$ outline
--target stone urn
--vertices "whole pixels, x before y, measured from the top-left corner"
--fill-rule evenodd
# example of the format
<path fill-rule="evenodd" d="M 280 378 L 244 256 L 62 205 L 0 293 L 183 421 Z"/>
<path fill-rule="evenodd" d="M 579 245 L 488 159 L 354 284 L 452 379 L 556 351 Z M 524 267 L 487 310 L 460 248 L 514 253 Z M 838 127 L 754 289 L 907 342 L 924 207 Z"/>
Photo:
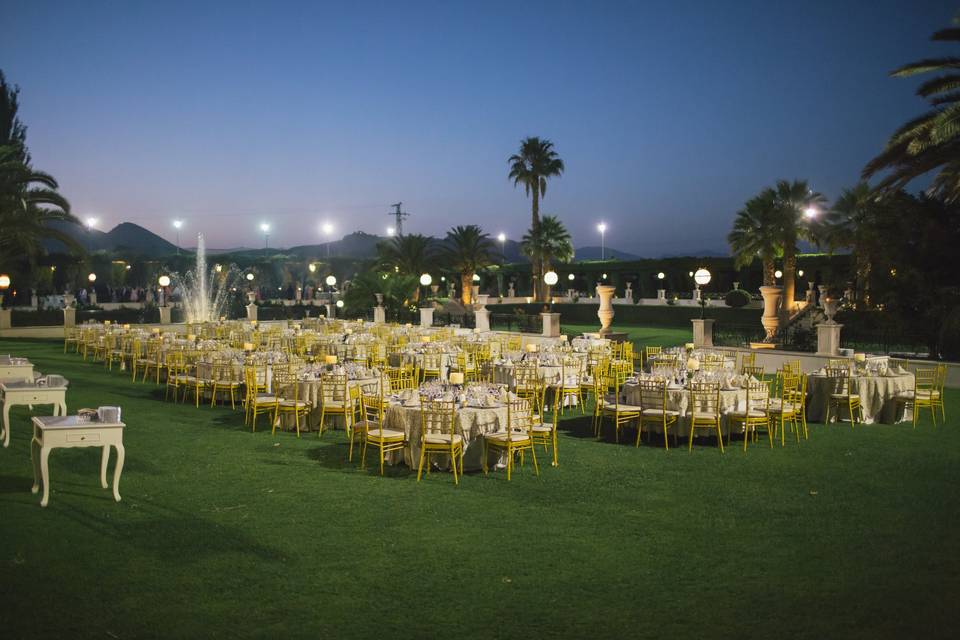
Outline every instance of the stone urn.
<path fill-rule="evenodd" d="M 827 297 L 827 293 L 828 289 L 826 285 L 818 285 L 819 295 L 819 304 L 822 309 L 824 302 Z"/>
<path fill-rule="evenodd" d="M 601 324 L 600 334 L 605 335 L 611 332 L 610 328 L 614 315 L 614 309 L 612 304 L 612 300 L 615 293 L 615 287 L 608 285 L 597 285 L 596 292 L 600 300 L 600 303 L 597 314 Z"/>
<path fill-rule="evenodd" d="M 739 281 L 734 281 L 733 284 L 733 289 L 738 291 L 740 283 Z"/>
<path fill-rule="evenodd" d="M 824 298 L 821 299 L 824 312 L 827 318 L 827 323 L 834 324 L 834 317 L 838 309 L 838 300 L 831 298 Z"/>
<path fill-rule="evenodd" d="M 489 294 L 477 294 L 475 297 L 476 310 L 486 310 L 486 305 L 489 299 Z"/>
<path fill-rule="evenodd" d="M 763 286 L 759 288 L 765 305 L 761 322 L 766 332 L 766 339 L 771 341 L 780 325 L 780 318 L 779 313 L 782 300 L 783 288 L 778 286 Z"/>
<path fill-rule="evenodd" d="M 382 306 L 383 304 L 383 294 L 381 293 L 375 293 L 375 297 L 377 301 L 377 306 Z"/>

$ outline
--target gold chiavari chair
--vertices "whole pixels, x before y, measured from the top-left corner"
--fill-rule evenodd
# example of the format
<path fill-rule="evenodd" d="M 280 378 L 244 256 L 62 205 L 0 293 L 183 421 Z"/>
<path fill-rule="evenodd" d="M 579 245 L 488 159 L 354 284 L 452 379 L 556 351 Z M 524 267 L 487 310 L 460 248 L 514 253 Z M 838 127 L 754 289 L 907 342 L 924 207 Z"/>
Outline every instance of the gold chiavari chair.
<path fill-rule="evenodd" d="M 420 370 L 423 381 L 430 379 L 439 379 L 442 375 L 442 369 L 443 355 L 440 353 L 430 353 L 428 352 L 421 355 L 421 365 Z"/>
<path fill-rule="evenodd" d="M 245 389 L 245 422 L 251 425 L 253 433 L 255 432 L 257 416 L 264 413 L 271 415 L 271 425 L 276 423 L 278 412 L 278 395 L 270 394 L 260 390 L 266 388 L 263 382 L 266 378 L 265 371 L 253 365 L 248 365 L 244 367 Z"/>
<path fill-rule="evenodd" d="M 533 363 L 518 363 L 514 368 L 514 392 L 516 396 L 530 403 L 535 413 L 539 413 L 540 409 L 540 404 L 543 394 L 543 382 L 537 364 Z"/>
<path fill-rule="evenodd" d="M 743 447 L 744 453 L 747 449 L 748 442 L 752 436 L 756 442 L 757 428 L 763 428 L 767 433 L 770 447 L 773 448 L 773 438 L 771 424 L 770 401 L 770 388 L 769 383 L 761 379 L 749 381 L 746 391 L 746 401 L 743 409 L 738 408 L 727 415 L 730 433 L 737 424 L 743 430 L 744 440 Z"/>
<path fill-rule="evenodd" d="M 421 395 L 421 408 L 420 412 L 421 426 L 419 437 L 420 452 L 417 476 L 417 481 L 421 481 L 425 461 L 427 465 L 427 473 L 429 477 L 431 456 L 442 455 L 449 456 L 455 485 L 459 485 L 459 478 L 463 471 L 464 440 L 462 435 L 456 432 L 456 406 L 454 401 L 427 400 Z"/>
<path fill-rule="evenodd" d="M 325 422 L 327 416 L 343 416 L 348 433 L 352 428 L 358 408 L 359 394 L 357 388 L 351 387 L 347 374 L 326 374 L 321 376 L 321 413 L 318 437 L 322 436 L 323 431 L 326 427 Z"/>
<path fill-rule="evenodd" d="M 756 367 L 756 352 L 744 352 L 739 354 L 739 359 L 738 370 L 743 373 L 745 367 Z"/>
<path fill-rule="evenodd" d="M 652 357 L 659 356 L 662 352 L 662 346 L 648 345 L 644 347 L 644 362 L 645 364 L 650 362 Z"/>
<path fill-rule="evenodd" d="M 215 406 L 218 393 L 222 395 L 229 394 L 231 408 L 235 410 L 235 397 L 241 386 L 240 376 L 238 370 L 239 365 L 228 359 L 214 360 L 212 380 L 210 386 L 211 406 Z"/>
<path fill-rule="evenodd" d="M 554 384 L 554 392 L 559 393 L 561 397 L 560 404 L 560 411 L 564 412 L 569 399 L 576 401 L 582 411 L 583 410 L 582 377 L 582 361 L 574 357 L 565 357 L 561 362 L 560 379 Z"/>
<path fill-rule="evenodd" d="M 81 345 L 80 330 L 74 327 L 64 327 L 64 347 L 63 352 L 66 353 L 68 349 L 68 346 L 73 346 L 75 352 L 78 352 Z"/>
<path fill-rule="evenodd" d="M 933 425 L 936 426 L 936 403 L 935 398 L 942 400 L 942 394 L 939 387 L 939 379 L 937 367 L 918 367 L 915 371 L 914 388 L 896 396 L 896 401 L 912 408 L 912 415 L 913 428 L 916 428 L 919 413 L 922 408 L 929 408 Z"/>
<path fill-rule="evenodd" d="M 361 468 L 365 468 L 365 459 L 368 446 L 373 446 L 378 450 L 380 475 L 384 476 L 384 466 L 386 454 L 396 451 L 402 451 L 407 443 L 404 431 L 386 428 L 384 422 L 388 402 L 386 398 L 387 388 L 387 380 L 382 375 L 373 393 L 363 392 L 361 399 L 361 411 L 362 419 L 351 432 L 351 442 L 348 460 L 352 460 L 353 434 L 359 430 L 363 438 L 361 457 Z"/>
<path fill-rule="evenodd" d="M 765 374 L 763 366 L 747 365 L 741 365 L 740 371 L 742 375 L 748 375 L 757 380 L 763 380 Z"/>
<path fill-rule="evenodd" d="M 504 428 L 484 435 L 483 469 L 484 474 L 488 474 L 488 459 L 490 451 L 500 451 L 506 458 L 507 480 L 511 479 L 515 455 L 520 454 L 520 464 L 523 465 L 525 452 L 529 450 L 535 474 L 539 477 L 539 467 L 537 462 L 532 433 L 534 424 L 533 409 L 530 403 L 520 398 L 510 398 L 507 403 L 507 423 Z"/>
<path fill-rule="evenodd" d="M 605 393 L 597 397 L 600 408 L 597 430 L 598 438 L 602 431 L 603 419 L 609 417 L 612 421 L 615 433 L 615 441 L 619 444 L 619 430 L 635 422 L 638 430 L 638 441 L 642 427 L 641 415 L 642 411 L 641 406 L 628 404 L 621 398 L 623 387 L 629 374 L 622 369 L 611 368 L 604 389 Z"/>
<path fill-rule="evenodd" d="M 692 445 L 696 429 L 700 428 L 715 431 L 720 452 L 724 452 L 723 438 L 721 428 L 720 385 L 716 383 L 702 382 L 694 382 L 689 386 L 690 404 L 689 415 L 690 427 L 688 445 L 688 451 L 692 451 Z"/>
<path fill-rule="evenodd" d="M 840 417 L 840 410 L 845 405 L 848 410 L 852 429 L 856 426 L 857 420 L 863 420 L 860 394 L 853 392 L 849 363 L 840 368 L 827 368 L 827 380 L 830 394 L 829 396 L 825 422 L 829 424 L 831 411 L 836 405 L 838 422 Z"/>
<path fill-rule="evenodd" d="M 552 398 L 551 407 L 551 418 L 548 423 L 546 416 L 546 406 L 545 397 L 541 400 L 540 405 L 543 409 L 541 421 L 535 422 L 531 430 L 531 435 L 534 445 L 538 444 L 542 444 L 547 451 L 552 450 L 552 466 L 558 466 L 558 421 L 561 410 L 562 402 L 562 394 L 555 391 Z"/>
<path fill-rule="evenodd" d="M 801 406 L 804 400 L 799 397 L 800 393 L 802 374 L 779 370 L 776 384 L 779 396 L 771 396 L 768 405 L 768 411 L 775 434 L 779 433 L 781 446 L 785 446 L 785 432 L 788 422 L 797 435 L 797 439 L 799 443 L 799 432 L 802 427 L 800 422 Z"/>
<path fill-rule="evenodd" d="M 171 391 L 173 395 L 173 401 L 177 403 L 180 388 L 190 383 L 192 378 L 187 374 L 183 351 L 171 351 L 165 354 L 163 367 L 166 373 L 165 400 L 169 399 Z"/>
<path fill-rule="evenodd" d="M 164 370 L 164 360 L 162 348 L 162 341 L 155 339 L 148 341 L 146 352 L 143 358 L 137 360 L 136 367 L 134 367 L 133 375 L 135 381 L 136 371 L 137 367 L 142 368 L 143 372 L 141 382 L 144 384 L 152 369 L 155 375 L 155 383 L 159 384 L 162 371 Z"/>
<path fill-rule="evenodd" d="M 273 372 L 273 384 L 278 396 L 277 407 L 277 418 L 274 422 L 271 433 L 275 434 L 277 426 L 281 426 L 281 421 L 285 415 L 292 415 L 294 422 L 297 437 L 299 438 L 301 433 L 301 420 L 305 420 L 311 409 L 310 404 L 301 398 L 301 387 L 298 369 L 282 368 L 275 368 Z"/>
<path fill-rule="evenodd" d="M 640 393 L 641 421 L 641 428 L 638 432 L 636 444 L 638 448 L 643 425 L 655 425 L 659 426 L 663 434 L 665 450 L 669 450 L 668 434 L 672 433 L 675 445 L 677 444 L 676 426 L 679 419 L 679 411 L 669 408 L 667 393 L 667 382 L 662 379 L 647 380 L 639 381 Z"/>

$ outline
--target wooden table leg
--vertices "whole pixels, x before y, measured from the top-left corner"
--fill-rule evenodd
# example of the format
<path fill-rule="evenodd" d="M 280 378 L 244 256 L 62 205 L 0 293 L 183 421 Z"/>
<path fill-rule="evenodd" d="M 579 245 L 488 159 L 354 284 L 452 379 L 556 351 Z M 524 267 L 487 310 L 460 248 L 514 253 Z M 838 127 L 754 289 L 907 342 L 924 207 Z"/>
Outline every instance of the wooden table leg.
<path fill-rule="evenodd" d="M 6 449 L 9 445 L 10 433 L 9 420 L 10 404 L 5 402 L 3 409 L 3 421 L 2 425 L 3 445 Z"/>
<path fill-rule="evenodd" d="M 104 489 L 108 488 L 107 477 L 107 471 L 110 454 L 110 445 L 106 445 L 102 447 L 102 451 L 100 471 L 100 475 L 101 485 Z"/>
<path fill-rule="evenodd" d="M 41 480 L 43 487 L 43 492 L 41 502 L 41 507 L 46 507 L 49 499 L 49 491 L 50 483 L 48 463 L 49 454 L 51 450 L 45 446 L 41 446 L 40 451 L 40 462 Z"/>
<path fill-rule="evenodd" d="M 36 439 L 31 439 L 31 459 L 34 477 L 34 481 L 32 486 L 31 491 L 34 494 L 38 493 L 40 485 L 40 481 L 39 450 L 40 446 Z"/>
<path fill-rule="evenodd" d="M 113 482 L 113 490 L 115 501 L 119 502 L 121 499 L 119 492 L 119 483 L 124 463 L 125 455 L 125 450 L 123 444 L 121 443 L 114 445 L 117 450 L 117 461 L 115 467 Z"/>

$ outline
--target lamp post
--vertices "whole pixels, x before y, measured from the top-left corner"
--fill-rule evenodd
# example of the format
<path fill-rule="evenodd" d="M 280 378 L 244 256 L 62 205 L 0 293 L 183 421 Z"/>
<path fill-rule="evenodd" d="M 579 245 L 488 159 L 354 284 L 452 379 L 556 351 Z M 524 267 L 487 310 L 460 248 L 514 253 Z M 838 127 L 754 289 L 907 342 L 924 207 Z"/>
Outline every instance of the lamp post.
<path fill-rule="evenodd" d="M 501 253 L 502 261 L 505 262 L 505 248 L 506 234 L 502 232 L 498 234 L 497 239 L 501 245 Z"/>
<path fill-rule="evenodd" d="M 177 255 L 181 254 L 180 253 L 180 230 L 183 224 L 183 221 L 179 219 L 175 219 L 172 223 L 176 231 L 176 241 Z"/>
<path fill-rule="evenodd" d="M 11 279 L 9 275 L 5 274 L 0 274 L 0 307 L 2 307 L 7 289 L 9 288 L 11 283 Z"/>
<path fill-rule="evenodd" d="M 559 279 L 558 275 L 555 271 L 551 270 L 544 274 L 543 279 L 547 287 L 547 300 L 550 305 L 551 310 L 552 308 L 552 299 L 551 290 L 552 286 L 556 285 Z"/>
<path fill-rule="evenodd" d="M 694 274 L 694 279 L 698 287 L 705 286 L 711 281 L 711 274 L 706 268 L 699 268 Z M 701 293 L 700 299 L 701 313 L 701 319 L 703 319 L 705 311 L 706 301 Z"/>
<path fill-rule="evenodd" d="M 266 250 L 268 247 L 268 243 L 270 228 L 270 224 L 266 223 L 260 223 L 260 230 L 264 233 L 265 244 L 264 246 Z"/>
<path fill-rule="evenodd" d="M 602 221 L 597 227 L 597 228 L 601 235 L 601 261 L 605 260 L 605 232 L 608 226 Z"/>
<path fill-rule="evenodd" d="M 324 236 L 326 240 L 326 256 L 329 260 L 330 254 L 330 238 L 334 230 L 333 224 L 329 222 L 324 222 L 321 228 Z"/>

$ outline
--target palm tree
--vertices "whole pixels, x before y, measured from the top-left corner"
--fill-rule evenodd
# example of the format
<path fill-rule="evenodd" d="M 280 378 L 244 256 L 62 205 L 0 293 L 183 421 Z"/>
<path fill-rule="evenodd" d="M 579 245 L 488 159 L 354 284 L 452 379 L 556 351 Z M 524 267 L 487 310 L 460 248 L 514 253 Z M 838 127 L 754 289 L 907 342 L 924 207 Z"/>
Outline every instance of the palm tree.
<path fill-rule="evenodd" d="M 543 272 L 549 272 L 552 268 L 553 261 L 568 262 L 574 258 L 574 249 L 570 234 L 560 220 L 556 216 L 544 215 L 537 228 L 533 228 L 521 239 L 521 249 L 524 254 L 530 257 L 539 256 L 542 262 Z"/>
<path fill-rule="evenodd" d="M 960 90 L 960 60 L 956 56 L 922 60 L 902 66 L 891 73 L 892 77 L 910 77 L 921 74 L 934 73 L 938 75 L 921 84 L 916 94 L 928 100 L 933 109 L 908 122 L 892 134 L 883 152 L 868 163 L 863 172 L 865 179 L 883 171 L 890 171 L 878 184 L 877 188 L 894 190 L 901 189 L 914 179 L 933 171 L 938 171 L 928 190 L 929 195 L 940 195 L 948 202 L 960 202 Z M 931 40 L 956 43 L 960 41 L 960 27 L 955 26 L 934 33 Z M 955 24 L 960 24 L 960 19 L 954 19 Z"/>
<path fill-rule="evenodd" d="M 775 286 L 775 259 L 781 254 L 779 233 L 776 224 L 777 209 L 776 196 L 773 190 L 768 188 L 746 202 L 744 208 L 737 213 L 733 227 L 727 238 L 733 254 L 735 267 L 739 269 L 752 263 L 757 257 L 762 261 L 763 286 Z"/>
<path fill-rule="evenodd" d="M 455 226 L 447 233 L 443 250 L 445 261 L 449 267 L 460 274 L 461 286 L 461 299 L 464 305 L 470 305 L 472 296 L 473 276 L 478 270 L 495 263 L 497 253 L 494 243 L 486 233 L 477 225 Z"/>
<path fill-rule="evenodd" d="M 389 241 L 382 242 L 377 245 L 378 260 L 382 268 L 404 275 L 418 277 L 424 273 L 429 272 L 431 265 L 438 255 L 432 238 L 418 234 L 397 235 Z M 419 287 L 414 294 L 414 301 L 419 301 Z"/>
<path fill-rule="evenodd" d="M 820 241 L 832 251 L 841 248 L 850 249 L 855 259 L 859 298 L 865 305 L 870 305 L 870 280 L 873 257 L 876 251 L 882 250 L 882 241 L 878 234 L 878 220 L 886 203 L 884 197 L 876 192 L 864 181 L 852 188 L 844 190 L 827 215 L 822 226 Z"/>
<path fill-rule="evenodd" d="M 823 195 L 810 189 L 807 181 L 799 180 L 791 181 L 781 180 L 776 183 L 774 190 L 776 201 L 776 216 L 775 227 L 780 238 L 780 244 L 783 254 L 784 302 L 782 310 L 785 315 L 793 310 L 795 292 L 797 243 L 802 239 L 814 239 L 814 234 L 809 224 L 805 223 L 805 212 L 809 209 L 818 210 L 824 207 L 826 199 Z"/>
<path fill-rule="evenodd" d="M 527 137 L 521 141 L 519 153 L 511 156 L 508 160 L 510 164 L 509 178 L 513 180 L 515 186 L 523 184 L 526 194 L 531 196 L 532 216 L 531 229 L 535 231 L 540 223 L 539 209 L 540 199 L 545 196 L 549 177 L 560 176 L 564 170 L 564 164 L 555 151 L 551 141 L 537 137 Z M 542 299 L 542 290 L 541 280 L 543 272 L 540 256 L 531 256 L 533 276 L 533 290 L 537 301 Z"/>

